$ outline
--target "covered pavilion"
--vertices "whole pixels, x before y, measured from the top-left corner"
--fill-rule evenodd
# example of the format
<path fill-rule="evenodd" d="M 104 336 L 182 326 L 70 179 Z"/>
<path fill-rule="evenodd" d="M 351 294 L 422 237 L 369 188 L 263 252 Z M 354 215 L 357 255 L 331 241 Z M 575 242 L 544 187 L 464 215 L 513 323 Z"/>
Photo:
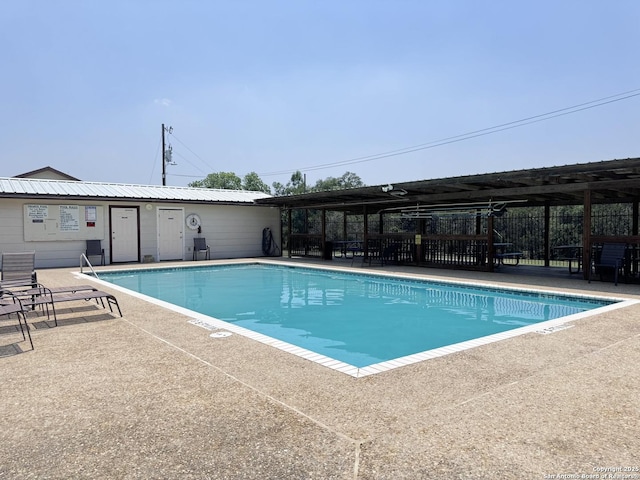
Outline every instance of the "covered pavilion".
<path fill-rule="evenodd" d="M 283 241 L 288 247 L 289 255 L 320 256 L 327 258 L 334 245 L 326 238 L 326 212 L 344 212 L 345 232 L 347 215 L 362 215 L 364 223 L 363 238 L 356 243 L 362 248 L 364 259 L 378 257 L 382 262 L 389 253 L 409 264 L 428 266 L 493 271 L 503 256 L 494 235 L 494 221 L 512 207 L 544 207 L 544 263 L 549 266 L 551 247 L 549 236 L 550 207 L 555 206 L 581 205 L 583 213 L 580 252 L 582 265 L 591 265 L 592 252 L 600 245 L 612 242 L 628 244 L 632 264 L 637 265 L 640 236 L 638 230 L 640 191 L 640 157 L 587 163 L 415 181 L 260 199 L 256 203 L 276 206 L 286 213 Z M 592 234 L 592 205 L 613 204 L 631 204 L 632 212 L 631 231 L 626 235 Z M 293 232 L 292 217 L 294 211 L 321 212 L 321 232 Z M 472 232 L 452 229 L 434 229 L 435 220 L 455 217 L 475 218 L 475 227 Z M 389 214 L 413 221 L 408 223 L 416 231 L 384 232 L 382 219 Z M 379 216 L 379 230 L 373 234 L 368 225 L 372 215 Z M 586 280 L 589 269 L 584 268 L 583 274 Z"/>

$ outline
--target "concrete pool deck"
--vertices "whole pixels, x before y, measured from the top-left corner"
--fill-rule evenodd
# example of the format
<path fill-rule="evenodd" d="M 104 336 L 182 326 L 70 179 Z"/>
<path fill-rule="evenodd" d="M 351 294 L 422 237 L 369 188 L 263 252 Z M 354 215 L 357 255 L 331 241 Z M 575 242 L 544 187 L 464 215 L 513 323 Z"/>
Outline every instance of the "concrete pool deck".
<path fill-rule="evenodd" d="M 118 291 L 100 287 L 115 294 L 123 311 L 123 318 L 89 304 L 68 304 L 59 309 L 59 327 L 47 326 L 42 317 L 30 316 L 35 351 L 29 351 L 17 333 L 0 333 L 0 478 L 93 478 L 294 479 L 563 478 L 640 478 L 640 426 L 640 304 L 581 319 L 573 327 L 547 335 L 533 333 L 362 378 L 354 378 L 238 335 L 212 339 L 209 331 L 187 322 L 190 318 Z M 468 272 L 385 266 L 382 270 L 422 275 L 429 278 L 460 279 L 501 285 L 640 299 L 640 285 L 587 282 L 568 275 L 518 275 L 518 266 L 495 273 Z M 38 270 L 39 281 L 48 286 L 88 283 L 73 276 L 78 268 Z"/>

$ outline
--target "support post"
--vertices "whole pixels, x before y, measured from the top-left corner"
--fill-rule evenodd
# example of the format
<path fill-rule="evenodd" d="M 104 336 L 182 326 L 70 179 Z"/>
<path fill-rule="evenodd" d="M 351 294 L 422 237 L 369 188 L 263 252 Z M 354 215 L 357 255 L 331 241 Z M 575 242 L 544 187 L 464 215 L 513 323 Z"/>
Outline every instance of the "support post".
<path fill-rule="evenodd" d="M 638 236 L 639 221 L 638 217 L 640 213 L 639 203 L 638 199 L 634 199 L 632 206 L 632 216 L 633 214 L 632 223 L 632 235 L 636 237 Z M 636 276 L 638 273 L 638 246 L 637 244 L 633 246 L 633 261 L 631 262 L 632 270 L 633 275 Z"/>
<path fill-rule="evenodd" d="M 368 233 L 369 229 L 368 224 L 368 214 L 367 207 L 365 204 L 363 207 L 363 230 L 364 228 L 363 235 L 363 258 L 368 260 Z"/>
<path fill-rule="evenodd" d="M 495 255 L 493 238 L 494 226 L 494 217 L 491 215 L 487 217 L 487 243 L 488 267 L 490 272 L 494 272 L 494 255 Z"/>
<path fill-rule="evenodd" d="M 347 222 L 348 220 L 347 213 L 345 210 L 343 213 L 343 225 L 342 240 L 346 241 L 348 240 L 347 235 Z"/>
<path fill-rule="evenodd" d="M 292 208 L 289 208 L 287 222 L 288 220 L 288 237 L 287 241 L 288 251 L 288 257 L 291 258 L 292 256 L 291 248 L 292 232 Z"/>
<path fill-rule="evenodd" d="M 420 234 L 420 242 L 416 245 L 415 250 L 415 259 L 414 259 L 416 266 L 420 265 L 424 255 L 422 249 L 422 237 L 426 232 L 426 227 L 425 229 L 426 222 L 424 218 L 420 218 L 417 222 L 417 233 Z"/>
<path fill-rule="evenodd" d="M 584 190 L 583 213 L 583 228 L 582 243 L 583 247 L 582 252 L 583 278 L 588 281 L 591 268 L 591 232 L 592 228 L 591 224 L 592 216 L 591 190 Z"/>
<path fill-rule="evenodd" d="M 327 259 L 327 254 L 328 256 L 327 250 L 328 244 L 327 246 L 326 229 L 326 209 L 322 207 L 321 214 L 321 233 L 322 243 L 321 241 L 323 259 Z M 330 258 L 332 257 L 332 253 Z"/>
<path fill-rule="evenodd" d="M 550 264 L 550 208 L 549 204 L 545 204 L 544 209 L 544 266 L 549 268 Z"/>

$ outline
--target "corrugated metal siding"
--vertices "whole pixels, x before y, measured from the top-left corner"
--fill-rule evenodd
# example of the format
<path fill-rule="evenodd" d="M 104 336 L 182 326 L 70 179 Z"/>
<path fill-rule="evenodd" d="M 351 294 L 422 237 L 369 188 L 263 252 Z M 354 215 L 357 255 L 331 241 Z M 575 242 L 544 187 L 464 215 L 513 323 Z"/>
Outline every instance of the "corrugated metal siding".
<path fill-rule="evenodd" d="M 182 187 L 122 184 L 35 179 L 7 178 L 0 178 L 0 195 L 6 197 L 17 195 L 28 195 L 36 198 L 40 196 L 49 198 L 54 197 L 73 197 L 119 199 L 131 199 L 165 201 L 184 201 L 208 203 L 253 203 L 255 199 L 268 198 L 271 196 L 261 192 Z"/>

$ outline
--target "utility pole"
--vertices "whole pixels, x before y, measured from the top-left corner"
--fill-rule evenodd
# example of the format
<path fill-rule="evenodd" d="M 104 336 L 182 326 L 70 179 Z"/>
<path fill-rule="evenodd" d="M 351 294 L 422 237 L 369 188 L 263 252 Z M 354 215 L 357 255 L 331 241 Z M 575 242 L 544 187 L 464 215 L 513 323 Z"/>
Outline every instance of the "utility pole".
<path fill-rule="evenodd" d="M 166 170 L 165 149 L 165 127 L 163 122 L 162 127 L 162 133 L 161 131 L 162 139 L 162 185 L 165 186 L 166 184 Z"/>
<path fill-rule="evenodd" d="M 170 163 L 175 166 L 175 163 L 172 163 L 172 152 L 171 146 L 170 144 L 168 153 L 165 146 L 165 131 L 171 134 L 173 129 L 172 127 L 165 128 L 164 122 L 162 125 L 162 133 L 161 131 L 162 139 L 162 185 L 165 186 L 166 184 L 166 165 Z"/>

